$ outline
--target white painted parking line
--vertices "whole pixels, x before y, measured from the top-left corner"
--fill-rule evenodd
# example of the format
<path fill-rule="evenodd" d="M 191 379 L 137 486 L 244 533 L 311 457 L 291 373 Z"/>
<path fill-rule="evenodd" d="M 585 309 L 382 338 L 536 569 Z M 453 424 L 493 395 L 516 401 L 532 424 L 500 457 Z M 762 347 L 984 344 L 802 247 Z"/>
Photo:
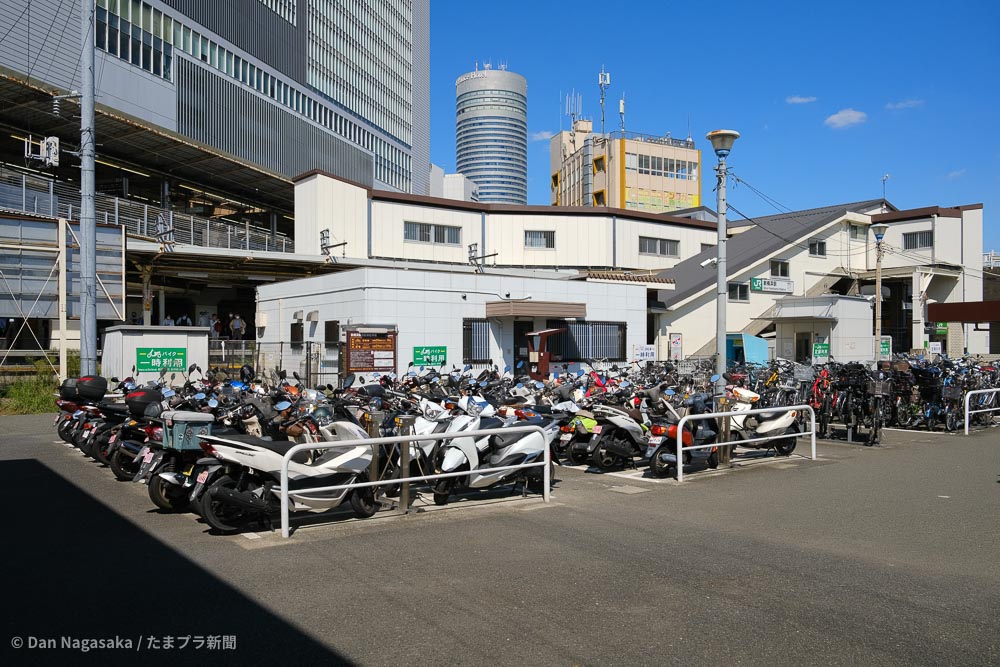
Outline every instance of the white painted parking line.
<path fill-rule="evenodd" d="M 246 539 L 253 540 L 261 539 L 261 535 L 258 534 L 253 532 L 248 532 L 246 533 L 242 533 L 242 536 L 246 538 Z"/>
<path fill-rule="evenodd" d="M 627 485 L 622 486 L 614 486 L 609 489 L 609 491 L 629 495 L 641 493 L 650 491 L 646 489 Z"/>

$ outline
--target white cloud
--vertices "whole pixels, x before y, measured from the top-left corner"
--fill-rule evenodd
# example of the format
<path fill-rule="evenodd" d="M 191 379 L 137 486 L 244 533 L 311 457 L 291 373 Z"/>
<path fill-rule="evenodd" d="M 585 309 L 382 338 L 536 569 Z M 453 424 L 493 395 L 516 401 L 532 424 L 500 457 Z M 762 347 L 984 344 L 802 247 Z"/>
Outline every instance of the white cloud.
<path fill-rule="evenodd" d="M 911 99 L 893 103 L 887 103 L 885 107 L 888 110 L 899 110 L 913 108 L 921 106 L 924 100 Z"/>
<path fill-rule="evenodd" d="M 948 173 L 945 178 L 950 181 L 956 180 L 960 178 L 965 174 L 967 170 L 963 168 L 964 169 L 954 170 Z"/>
<path fill-rule="evenodd" d="M 804 104 L 811 103 L 817 101 L 817 97 L 811 96 L 806 97 L 804 96 L 790 96 L 785 98 L 786 103 L 791 104 Z"/>
<path fill-rule="evenodd" d="M 830 116 L 824 121 L 825 125 L 835 129 L 841 129 L 865 122 L 867 118 L 867 113 L 848 108 L 841 110 Z"/>
<path fill-rule="evenodd" d="M 535 141 L 545 141 L 551 139 L 556 133 L 546 130 L 534 132 L 530 136 L 530 140 L 534 142 Z"/>

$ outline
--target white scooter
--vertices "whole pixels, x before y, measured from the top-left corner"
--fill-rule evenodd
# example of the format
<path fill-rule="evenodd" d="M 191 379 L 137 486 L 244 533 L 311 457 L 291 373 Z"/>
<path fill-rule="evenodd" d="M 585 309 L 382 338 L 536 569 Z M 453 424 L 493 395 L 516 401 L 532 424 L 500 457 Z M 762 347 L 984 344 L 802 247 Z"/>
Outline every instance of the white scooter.
<path fill-rule="evenodd" d="M 200 437 L 203 452 L 223 464 L 198 500 L 200 514 L 212 528 L 222 532 L 235 532 L 251 521 L 268 518 L 280 510 L 280 485 L 283 457 L 298 442 L 292 441 L 272 441 L 249 435 L 212 435 Z M 348 445 L 315 451 L 299 451 L 289 462 L 289 496 L 292 510 L 332 509 L 347 501 L 358 518 L 372 517 L 379 507 L 372 487 L 313 492 L 309 489 L 366 481 L 372 457 L 372 447 L 368 445 Z M 334 420 L 333 415 L 320 409 L 306 417 L 314 422 L 309 429 L 313 441 L 353 440 L 367 438 L 368 434 L 357 424 L 346 419 Z"/>
<path fill-rule="evenodd" d="M 470 475 L 444 478 L 434 482 L 432 486 L 435 505 L 447 505 L 451 492 L 458 488 L 485 489 L 502 483 L 523 480 L 526 484 L 541 488 L 544 472 L 539 468 L 512 470 L 480 474 L 476 470 L 516 465 L 538 461 L 544 457 L 544 451 L 560 435 L 558 419 L 546 419 L 540 416 L 528 421 L 518 421 L 514 419 L 497 419 L 495 408 L 481 397 L 463 396 L 458 406 L 465 414 L 454 417 L 449 425 L 448 432 L 453 432 L 457 436 L 445 442 L 438 453 L 435 472 L 444 473 L 468 470 Z M 544 437 L 536 432 L 522 432 L 481 437 L 461 437 L 462 432 L 501 428 L 506 426 L 536 424 L 541 426 L 545 433 Z"/>
<path fill-rule="evenodd" d="M 787 456 L 794 451 L 800 431 L 797 421 L 798 411 L 778 407 L 772 412 L 750 415 L 739 415 L 731 417 L 730 440 L 733 444 L 733 454 L 736 446 L 752 449 L 774 449 L 778 455 Z M 743 387 L 733 387 L 732 394 L 735 401 L 731 408 L 732 413 L 753 410 L 760 397 L 757 393 Z M 743 441 L 763 437 L 773 436 L 787 434 L 788 438 L 747 443 Z"/>

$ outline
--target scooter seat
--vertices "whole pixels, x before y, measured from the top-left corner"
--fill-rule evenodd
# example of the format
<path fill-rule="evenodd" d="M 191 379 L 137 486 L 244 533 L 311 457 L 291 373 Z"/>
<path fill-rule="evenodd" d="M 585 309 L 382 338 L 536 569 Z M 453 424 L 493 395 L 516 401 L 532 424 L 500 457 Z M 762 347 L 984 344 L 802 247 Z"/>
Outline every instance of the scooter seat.
<path fill-rule="evenodd" d="M 127 404 L 102 404 L 98 407 L 105 413 L 121 416 L 126 416 L 130 413 Z"/>
<path fill-rule="evenodd" d="M 495 448 L 500 449 L 511 445 L 527 435 L 525 432 L 516 432 L 514 433 L 493 435 L 492 444 Z"/>
<path fill-rule="evenodd" d="M 775 419 L 786 413 L 777 410 L 768 412 L 760 413 L 755 416 L 758 421 L 764 421 L 768 420 Z"/>
<path fill-rule="evenodd" d="M 501 428 L 505 425 L 504 421 L 498 418 L 492 417 L 483 417 L 480 422 L 479 429 L 480 430 L 494 429 Z"/>
<path fill-rule="evenodd" d="M 239 434 L 240 435 L 225 436 L 226 440 L 245 444 L 269 450 L 283 456 L 293 447 L 300 443 L 292 441 L 280 441 L 266 440 L 255 436 Z M 302 450 L 292 456 L 292 461 L 302 464 L 308 463 L 309 457 L 308 451 Z"/>

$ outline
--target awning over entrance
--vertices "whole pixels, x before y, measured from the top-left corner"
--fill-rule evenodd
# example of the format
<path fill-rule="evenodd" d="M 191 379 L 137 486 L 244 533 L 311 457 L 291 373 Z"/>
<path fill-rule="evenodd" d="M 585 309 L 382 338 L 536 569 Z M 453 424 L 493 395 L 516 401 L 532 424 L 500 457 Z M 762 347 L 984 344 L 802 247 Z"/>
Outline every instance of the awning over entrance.
<path fill-rule="evenodd" d="M 978 323 L 983 322 L 1000 322 L 1000 301 L 979 301 L 977 302 L 939 303 L 928 304 L 928 320 L 934 322 Z"/>
<path fill-rule="evenodd" d="M 526 300 L 522 301 L 490 301 L 485 304 L 486 310 L 485 317 L 508 317 L 512 316 L 543 317 L 557 319 L 586 318 L 586 303 L 574 303 Z"/>

